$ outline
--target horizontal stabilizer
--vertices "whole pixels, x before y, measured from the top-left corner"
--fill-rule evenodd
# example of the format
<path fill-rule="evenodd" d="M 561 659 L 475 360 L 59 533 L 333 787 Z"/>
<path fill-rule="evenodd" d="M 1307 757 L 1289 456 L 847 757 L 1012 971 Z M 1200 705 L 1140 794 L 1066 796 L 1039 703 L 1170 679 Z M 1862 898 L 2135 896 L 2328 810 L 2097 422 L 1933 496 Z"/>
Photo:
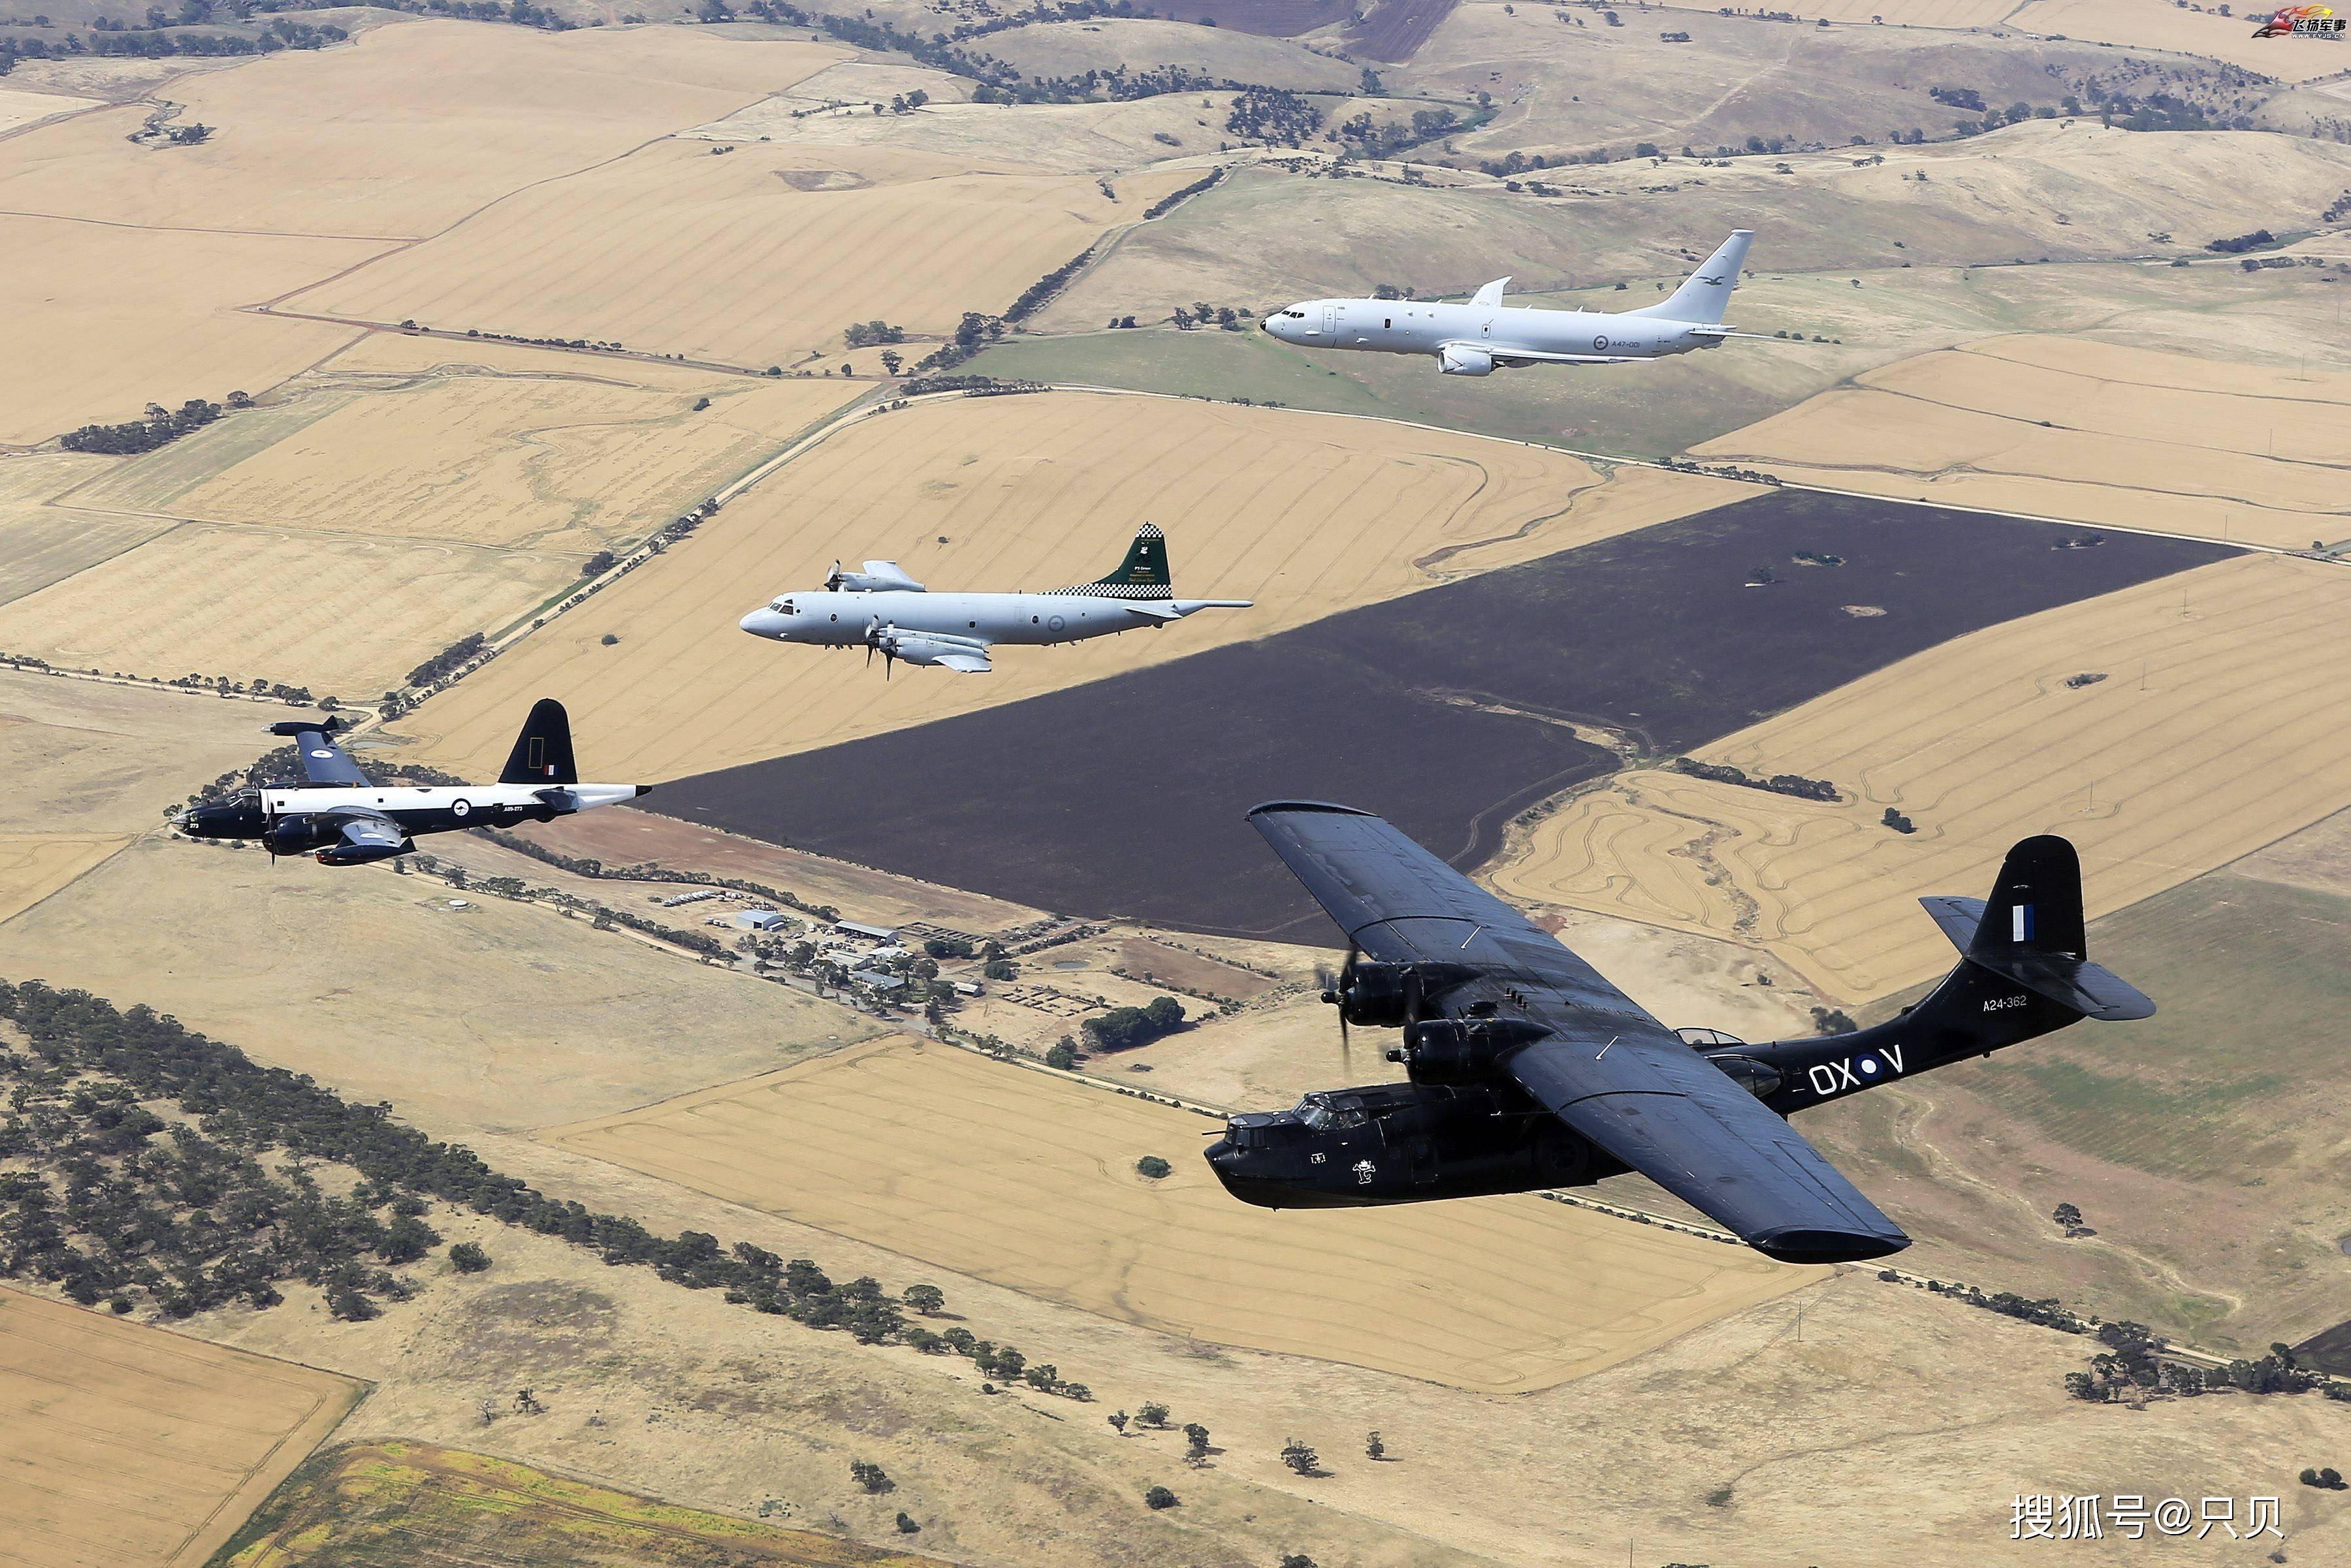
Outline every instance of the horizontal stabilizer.
<path fill-rule="evenodd" d="M 2110 1022 L 2151 1017 L 2158 1009 L 2153 1000 L 2103 967 L 2081 958 L 2009 956 L 1995 960 L 1971 955 L 1970 961 L 2087 1017 Z"/>
<path fill-rule="evenodd" d="M 2020 841 L 2005 857 L 1991 900 L 1942 895 L 1921 898 L 1921 904 L 1969 962 L 2092 1019 L 2123 1020 L 2152 1016 L 2157 1005 L 2127 982 L 2086 958 L 2086 936 L 2079 860 L 2074 846 L 2063 837 L 2043 834 Z"/>
<path fill-rule="evenodd" d="M 347 727 L 340 715 L 329 716 L 322 720 L 293 720 L 273 723 L 269 727 L 269 733 L 281 737 L 298 737 L 308 731 L 331 736 Z"/>

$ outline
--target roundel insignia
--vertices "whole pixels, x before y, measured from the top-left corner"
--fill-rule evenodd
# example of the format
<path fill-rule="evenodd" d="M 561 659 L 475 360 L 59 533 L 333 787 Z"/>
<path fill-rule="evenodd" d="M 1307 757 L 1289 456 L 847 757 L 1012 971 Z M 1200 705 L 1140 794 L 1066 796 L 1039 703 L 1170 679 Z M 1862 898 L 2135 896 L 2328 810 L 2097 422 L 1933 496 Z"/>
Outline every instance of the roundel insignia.
<path fill-rule="evenodd" d="M 452 802 L 452 809 L 453 814 L 460 818 L 467 816 L 471 809 L 468 801 L 461 798 Z"/>
<path fill-rule="evenodd" d="M 330 758 L 334 754 L 330 748 L 318 748 L 310 751 L 308 755 L 315 758 Z"/>
<path fill-rule="evenodd" d="M 1058 632 L 1065 629 L 1066 623 L 1066 618 L 1059 613 L 1049 617 L 1047 622 L 1049 630 Z"/>
<path fill-rule="evenodd" d="M 1869 1057 L 1863 1057 L 1856 1064 L 1860 1071 L 1865 1075 L 1874 1075 L 1879 1071 L 1879 1065 L 1876 1059 Z"/>
<path fill-rule="evenodd" d="M 1595 337 L 1593 342 L 1593 347 L 1595 351 L 1605 350 L 1609 346 L 1610 339 L 1604 335 Z"/>

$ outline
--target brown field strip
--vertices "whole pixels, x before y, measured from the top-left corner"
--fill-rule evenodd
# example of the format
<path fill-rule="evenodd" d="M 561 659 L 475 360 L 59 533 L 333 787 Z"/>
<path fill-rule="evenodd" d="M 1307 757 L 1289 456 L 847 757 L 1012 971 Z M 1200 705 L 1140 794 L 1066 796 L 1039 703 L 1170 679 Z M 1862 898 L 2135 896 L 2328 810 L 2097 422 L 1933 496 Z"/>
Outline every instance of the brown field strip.
<path fill-rule="evenodd" d="M 2081 847 L 2091 913 L 2114 911 L 2249 852 L 2351 803 L 2351 718 L 2339 694 L 2351 687 L 2351 572 L 2296 559 L 2253 555 L 1977 632 L 1903 661 L 1698 752 L 1761 777 L 1786 771 L 1834 782 L 1846 800 L 1831 805 L 1651 769 L 1624 774 L 1537 821 L 1489 872 L 1504 894 L 1742 939 L 1770 950 L 1835 1000 L 1863 1001 L 1927 979 L 1949 964 L 1949 946 L 1912 900 L 1935 893 L 1982 896 L 2007 846 L 2031 832 L 2062 832 Z M 1878 821 L 1889 807 L 1908 815 L 1917 831 L 1900 835 Z"/>
<path fill-rule="evenodd" d="M 434 763 L 461 770 L 503 758 L 520 709 L 540 694 L 569 702 L 584 758 L 610 775 L 653 781 L 828 745 L 1025 697 L 1296 625 L 1465 570 L 1510 564 L 1739 497 L 1741 487 L 1678 475 L 1605 482 L 1576 459 L 1510 444 L 1343 419 L 1165 399 L 1059 393 L 927 402 L 859 423 L 764 480 L 673 551 L 567 615 L 396 726 Z M 934 588 L 1046 588 L 1095 578 L 1116 563 L 1135 525 L 1149 519 L 1165 528 L 1179 594 L 1255 599 L 1254 611 L 1207 612 L 1165 630 L 1062 647 L 1008 649 L 987 676 L 906 669 L 886 683 L 855 654 L 755 642 L 737 627 L 741 615 L 784 590 L 819 584 L 831 561 L 893 557 Z"/>
<path fill-rule="evenodd" d="M 1722 1314 L 1799 1287 L 1812 1277 L 1740 1249 L 1520 1196 L 1380 1210 L 1271 1214 L 1229 1198 L 1197 1158 L 1204 1119 L 935 1045 L 880 1042 L 749 1082 L 541 1134 L 552 1144 L 1052 1300 L 1184 1336 L 1343 1362 L 1491 1393 L 1537 1390 L 1616 1363 Z M 1171 1159 L 1175 1173 L 1155 1185 L 1134 1174 L 1135 1160 L 1152 1153 Z"/>
<path fill-rule="evenodd" d="M 2294 548 L 2351 537 L 2346 469 L 2331 457 L 2351 399 L 2351 376 L 2209 361 L 2080 339 L 1999 338 L 1904 360 L 1696 449 L 1702 458 L 1766 464 L 1790 480 L 1956 505 L 2074 517 L 2080 520 Z"/>
<path fill-rule="evenodd" d="M 2193 9 L 2164 0 L 2028 0 L 2011 9 L 2006 19 L 2011 27 L 2030 33 L 2148 50 L 2161 50 L 2200 56 L 2293 83 L 2331 75 L 2345 69 L 2344 49 L 2294 37 L 2253 38 L 2255 18 L 2268 14 L 2256 1 L 2232 18 L 2210 4 Z"/>
<path fill-rule="evenodd" d="M 1071 260 L 1113 225 L 1135 220 L 1152 201 L 1199 176 L 1186 170 L 1124 177 L 1114 202 L 1088 176 L 967 172 L 968 160 L 740 142 L 726 156 L 698 139 L 651 146 L 618 162 L 522 192 L 438 238 L 287 300 L 287 309 L 386 321 L 412 319 L 437 328 L 619 340 L 631 346 L 761 367 L 839 345 L 844 327 L 879 318 L 922 335 L 951 332 L 966 311 L 1000 312 L 1041 276 Z M 811 159 L 847 165 L 852 189 L 806 189 Z"/>
<path fill-rule="evenodd" d="M 126 142 L 150 109 L 136 103 L 46 127 L 0 143 L 0 207 L 161 228 L 402 237 L 430 235 L 518 188 L 587 168 L 662 135 L 728 113 L 846 57 L 842 48 L 796 41 L 747 45 L 672 27 L 579 29 L 559 33 L 444 19 L 375 26 L 344 48 L 287 51 L 172 83 L 168 96 L 184 106 L 179 122 L 203 121 L 218 132 L 204 145 L 157 149 Z"/>
<path fill-rule="evenodd" d="M 256 1356 L 0 1287 L 0 1563 L 42 1568 L 68 1563 L 100 1568 L 189 1568 L 204 1563 L 358 1401 L 362 1385 L 328 1373 Z"/>

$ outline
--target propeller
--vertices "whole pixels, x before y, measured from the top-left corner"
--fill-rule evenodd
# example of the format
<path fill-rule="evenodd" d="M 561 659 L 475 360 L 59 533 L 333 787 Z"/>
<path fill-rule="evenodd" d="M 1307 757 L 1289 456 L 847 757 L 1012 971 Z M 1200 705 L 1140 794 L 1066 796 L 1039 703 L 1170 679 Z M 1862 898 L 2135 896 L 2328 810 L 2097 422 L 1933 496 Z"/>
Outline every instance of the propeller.
<path fill-rule="evenodd" d="M 885 663 L 885 682 L 889 679 L 897 655 L 897 638 L 894 625 L 883 625 L 877 617 L 869 622 L 864 639 L 867 651 L 866 664 L 869 669 L 873 653 L 878 650 L 883 653 Z"/>
<path fill-rule="evenodd" d="M 1334 976 L 1325 965 L 1317 965 L 1316 976 L 1323 1002 L 1339 1008 L 1339 1034 L 1344 1070 L 1352 1076 L 1352 1051 L 1346 1008 L 1346 994 L 1353 983 L 1353 974 L 1359 954 L 1359 948 L 1351 937 L 1343 966 Z"/>
<path fill-rule="evenodd" d="M 840 590 L 843 576 L 841 560 L 837 558 L 832 564 L 825 582 L 826 591 L 836 591 Z"/>

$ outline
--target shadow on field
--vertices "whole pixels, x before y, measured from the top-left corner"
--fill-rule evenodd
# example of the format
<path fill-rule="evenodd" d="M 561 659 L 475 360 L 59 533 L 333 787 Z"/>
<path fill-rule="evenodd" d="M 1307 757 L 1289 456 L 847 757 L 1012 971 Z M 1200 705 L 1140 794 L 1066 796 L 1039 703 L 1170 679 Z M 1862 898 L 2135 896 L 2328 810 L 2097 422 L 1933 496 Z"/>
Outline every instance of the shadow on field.
<path fill-rule="evenodd" d="M 1228 646 L 1062 692 L 816 751 L 697 776 L 662 787 L 660 810 L 713 827 L 1067 914 L 1132 916 L 1196 931 L 1321 943 L 1333 932 L 1242 820 L 1249 806 L 1273 798 L 1328 798 L 1375 810 L 1465 868 L 1490 855 L 1511 814 L 1616 766 L 1614 752 L 1577 738 L 1567 722 L 1605 727 L 1651 757 L 1680 753 L 1963 632 L 2223 559 L 2225 548 L 1850 497 L 1782 492 L 1335 616 L 1253 643 Z"/>

